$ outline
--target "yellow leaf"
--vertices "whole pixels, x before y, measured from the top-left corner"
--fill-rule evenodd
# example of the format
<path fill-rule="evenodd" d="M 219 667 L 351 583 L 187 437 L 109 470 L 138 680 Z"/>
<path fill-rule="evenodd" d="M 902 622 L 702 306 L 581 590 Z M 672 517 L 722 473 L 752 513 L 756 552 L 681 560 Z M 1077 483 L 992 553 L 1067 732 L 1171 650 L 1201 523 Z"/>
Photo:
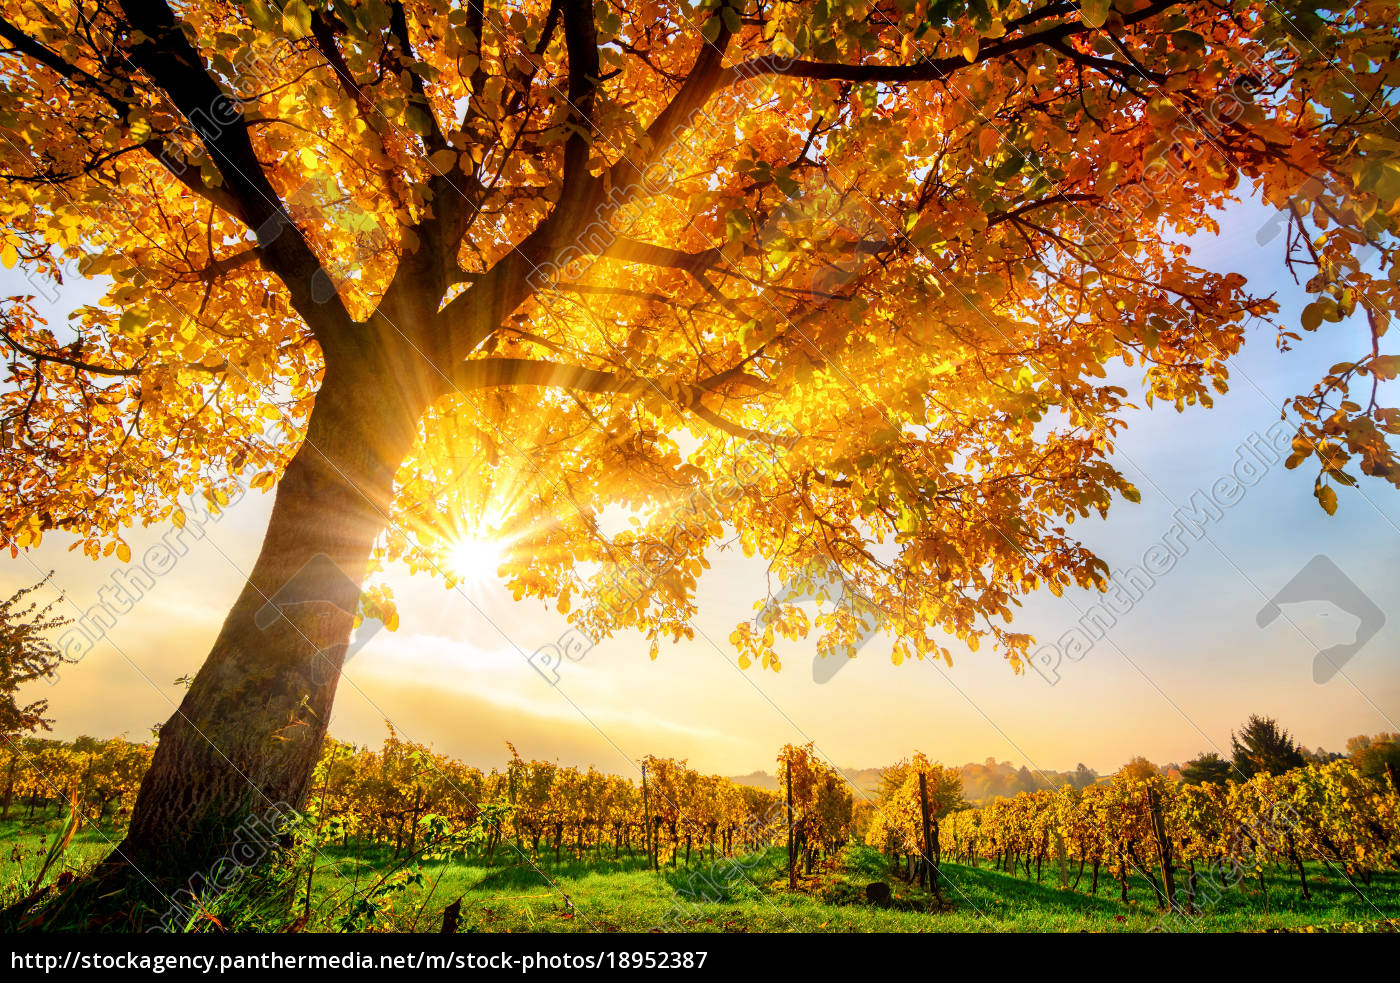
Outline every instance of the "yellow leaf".
<path fill-rule="evenodd" d="M 311 33 L 311 14 L 306 4 L 301 0 L 292 0 L 283 9 L 283 27 L 291 36 L 299 38 Z"/>
<path fill-rule="evenodd" d="M 990 157 L 1002 141 L 1000 134 L 994 126 L 983 126 L 978 135 L 978 147 L 980 155 L 985 159 Z"/>
<path fill-rule="evenodd" d="M 1096 28 L 1104 26 L 1112 7 L 1112 0 L 1081 0 L 1081 17 L 1084 23 Z"/>
<path fill-rule="evenodd" d="M 458 153 L 450 149 L 439 149 L 428 158 L 433 170 L 445 175 L 457 165 Z"/>

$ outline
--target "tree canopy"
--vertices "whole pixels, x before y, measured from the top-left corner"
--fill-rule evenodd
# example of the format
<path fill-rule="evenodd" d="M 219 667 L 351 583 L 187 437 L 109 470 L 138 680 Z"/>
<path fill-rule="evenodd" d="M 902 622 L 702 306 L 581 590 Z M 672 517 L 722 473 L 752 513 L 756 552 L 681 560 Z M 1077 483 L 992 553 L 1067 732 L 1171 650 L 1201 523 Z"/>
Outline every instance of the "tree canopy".
<path fill-rule="evenodd" d="M 1359 735 L 1347 741 L 1348 756 L 1359 772 L 1369 778 L 1389 780 L 1393 788 L 1400 792 L 1400 787 L 1394 776 L 1400 768 L 1400 734 L 1383 732 L 1372 737 L 1368 735 Z"/>
<path fill-rule="evenodd" d="M 1400 421 L 1374 394 L 1399 361 L 1379 347 L 1398 297 L 1393 247 L 1400 173 L 1393 95 L 1399 77 L 1395 5 L 1366 1 L 1334 21 L 1297 2 L 919 0 L 756 2 L 346 0 L 6 3 L 0 25 L 0 156 L 6 259 L 50 279 L 99 278 L 106 293 L 64 325 L 44 325 L 24 299 L 6 303 L 0 538 L 23 549 L 54 527 L 81 537 L 85 552 L 127 554 L 130 522 L 182 522 L 181 493 L 224 499 L 233 480 L 270 489 L 300 445 L 327 377 L 354 376 L 360 402 L 403 405 L 417 433 L 407 455 L 385 453 L 396 477 L 376 555 L 452 574 L 444 557 L 462 537 L 499 539 L 509 548 L 501 572 L 516 593 L 552 599 L 590 636 L 636 625 L 656 641 L 688 634 L 705 553 L 734 535 L 781 580 L 818 584 L 833 571 L 882 610 L 896 657 L 952 657 L 946 638 L 993 642 L 1019 667 L 1030 640 L 1006 624 L 1024 592 L 1101 584 L 1106 571 L 1069 525 L 1138 492 L 1111 463 L 1114 442 L 1134 401 L 1210 405 L 1251 323 L 1276 311 L 1235 272 L 1196 267 L 1182 241 L 1235 196 L 1253 195 L 1285 211 L 1281 259 L 1315 296 L 1299 324 L 1276 325 L 1279 344 L 1357 312 L 1375 340 L 1293 402 L 1294 465 L 1314 457 L 1323 508 L 1360 472 L 1400 482 L 1387 439 Z M 746 657 L 774 665 L 773 635 L 809 630 L 796 607 L 761 630 L 741 624 L 732 638 Z M 862 626 L 850 605 L 821 616 L 822 647 L 849 648 Z M 634 520 L 611 529 L 599 517 L 612 506 Z"/>

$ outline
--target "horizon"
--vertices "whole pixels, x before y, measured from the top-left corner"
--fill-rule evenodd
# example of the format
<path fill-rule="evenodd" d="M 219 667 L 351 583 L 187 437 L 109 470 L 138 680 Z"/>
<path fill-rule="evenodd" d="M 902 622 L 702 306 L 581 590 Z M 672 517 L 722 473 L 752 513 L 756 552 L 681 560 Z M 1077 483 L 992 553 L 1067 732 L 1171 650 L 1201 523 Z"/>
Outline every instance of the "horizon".
<path fill-rule="evenodd" d="M 1109 778 L 1141 756 L 1131 755 L 1118 765 L 1102 770 L 1077 761 L 1074 766 L 1032 768 L 1029 763 L 991 756 L 961 761 L 945 760 L 930 755 L 931 763 L 959 769 L 973 767 L 1005 767 L 1014 771 L 1027 770 L 1035 777 L 1073 774 L 1082 764 L 1095 774 L 1096 779 Z M 67 743 L 85 740 L 104 741 L 114 739 L 154 745 L 156 738 L 153 733 L 143 737 L 126 733 L 103 735 L 84 733 L 61 735 L 56 728 L 27 735 L 23 739 Z M 525 753 L 523 759 L 552 761 L 561 766 L 584 770 L 594 768 L 601 773 L 617 777 L 633 778 L 628 772 L 599 766 L 596 762 L 541 759 Z M 1300 750 L 1309 754 L 1347 755 L 1345 743 L 1336 747 L 1311 745 L 1289 729 L 1284 721 L 1279 721 Z M 870 772 L 882 772 L 899 763 L 899 759 L 877 764 L 836 763 L 831 766 L 844 776 Z M 700 770 L 742 784 L 744 779 L 759 776 L 776 780 L 776 770 L 760 767 L 745 771 L 711 772 Z M 511 760 L 508 754 L 494 761 L 456 759 L 461 763 L 485 773 L 498 772 Z M 332 732 L 327 739 L 361 749 L 380 750 L 385 741 L 345 741 Z M 1148 758 L 1149 763 L 1163 773 L 1183 767 L 1190 759 L 1158 761 Z M 1350 737 L 1375 737 L 1375 732 L 1360 732 Z M 431 751 L 442 753 L 432 742 L 421 742 Z M 904 758 L 923 750 L 915 746 Z"/>

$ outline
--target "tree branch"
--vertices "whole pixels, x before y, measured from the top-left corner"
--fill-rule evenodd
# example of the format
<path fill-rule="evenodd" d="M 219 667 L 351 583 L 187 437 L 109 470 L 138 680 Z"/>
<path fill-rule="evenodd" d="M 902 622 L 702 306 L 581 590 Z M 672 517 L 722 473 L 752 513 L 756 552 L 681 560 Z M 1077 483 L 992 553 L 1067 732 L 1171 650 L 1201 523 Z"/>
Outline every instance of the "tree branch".
<path fill-rule="evenodd" d="M 265 265 L 286 285 L 293 307 L 309 327 L 328 359 L 334 359 L 352 346 L 351 318 L 333 289 L 328 298 L 315 288 L 317 277 L 332 282 L 274 190 L 254 150 L 242 112 L 213 79 L 165 0 L 120 0 L 131 26 L 146 37 L 130 49 L 131 61 L 157 85 L 198 134 L 220 174 L 232 200 L 231 211 L 257 235 Z"/>
<path fill-rule="evenodd" d="M 1089 34 L 1099 29 L 1081 21 L 1073 21 L 1018 37 L 1005 39 L 981 48 L 973 62 L 959 55 L 935 59 L 925 58 L 913 64 L 844 64 L 785 58 L 770 54 L 750 59 L 727 70 L 726 84 L 733 84 L 741 80 L 767 75 L 809 79 L 900 84 L 925 81 L 940 81 L 957 72 L 1008 55 L 1043 45 L 1054 47 L 1068 39 Z M 1142 9 L 1121 17 L 1126 26 L 1139 23 L 1180 4 L 1182 0 L 1155 0 Z"/>
<path fill-rule="evenodd" d="M 7 20 L 0 18 L 0 37 L 15 45 L 12 52 L 0 51 L 0 54 L 15 53 L 27 55 L 68 81 L 97 95 L 113 109 L 122 121 L 127 120 L 132 108 L 131 104 L 113 92 L 107 83 L 67 61 L 51 49 L 23 32 Z M 198 168 L 192 167 L 179 158 L 166 140 L 153 135 L 131 149 L 144 149 L 187 189 L 231 214 L 236 214 L 234 200 L 220 188 L 210 187 L 203 182 Z"/>

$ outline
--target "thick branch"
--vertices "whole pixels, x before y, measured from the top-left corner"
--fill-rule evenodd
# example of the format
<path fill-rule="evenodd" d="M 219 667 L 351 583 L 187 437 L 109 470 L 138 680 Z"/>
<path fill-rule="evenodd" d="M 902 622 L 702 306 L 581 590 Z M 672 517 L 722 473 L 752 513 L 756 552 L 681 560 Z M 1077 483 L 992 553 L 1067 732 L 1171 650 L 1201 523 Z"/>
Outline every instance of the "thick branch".
<path fill-rule="evenodd" d="M 937 59 L 925 58 L 913 64 L 844 64 L 785 58 L 772 54 L 756 57 L 727 70 L 727 84 L 766 75 L 775 75 L 795 78 L 900 84 L 927 81 L 940 81 L 959 71 L 1012 54 L 1040 46 L 1057 47 L 1068 39 L 1091 34 L 1098 29 L 1079 20 L 1012 38 L 1007 38 L 981 48 L 972 63 L 960 54 Z M 1121 17 L 1124 25 L 1132 25 L 1144 21 L 1180 4 L 1180 0 L 1155 0 L 1142 9 Z"/>
<path fill-rule="evenodd" d="M 709 391 L 705 384 L 695 385 L 674 380 L 652 380 L 605 370 L 591 369 L 572 364 L 516 358 L 491 358 L 464 362 L 451 374 L 454 385 L 462 391 L 505 386 L 519 386 L 566 389 L 579 392 L 639 396 L 659 391 L 681 411 L 689 411 L 706 423 L 734 436 L 764 442 L 777 441 L 772 435 L 733 423 L 707 407 L 701 401 L 702 395 Z M 740 372 L 738 377 L 726 381 L 745 381 L 753 378 Z M 759 388 L 767 387 L 762 380 L 753 380 Z"/>
<path fill-rule="evenodd" d="M 128 117 L 133 106 L 121 96 L 117 95 L 107 83 L 67 61 L 51 49 L 23 32 L 7 20 L 0 18 L 0 37 L 14 45 L 13 51 L 30 57 L 78 87 L 92 92 L 109 105 L 124 122 Z M 158 136 L 151 136 L 135 147 L 148 152 L 174 177 L 190 191 L 228 212 L 234 213 L 234 200 L 220 188 L 210 187 L 203 182 L 198 168 L 189 165 L 173 152 L 168 142 Z"/>
<path fill-rule="evenodd" d="M 565 144 L 563 181 L 561 200 L 569 202 L 577 198 L 591 180 L 587 169 L 594 128 L 592 116 L 600 68 L 592 0 L 563 0 L 563 18 L 569 66 L 568 81 L 569 121 L 570 133 Z"/>
<path fill-rule="evenodd" d="M 602 370 L 589 369 L 575 365 L 527 359 L 503 357 L 466 361 L 452 372 L 452 382 L 458 389 L 465 390 L 509 386 L 523 386 L 545 388 L 561 388 L 603 394 L 638 393 L 647 386 L 642 380 Z"/>
<path fill-rule="evenodd" d="M 599 80 L 596 33 L 588 0 L 561 0 L 570 64 L 570 98 L 575 129 L 566 145 L 564 187 L 559 206 L 513 250 L 444 307 L 438 317 L 442 364 L 451 365 L 460 361 L 502 323 L 503 319 L 550 279 L 548 275 L 573 247 L 589 223 L 608 220 L 617 210 L 643 190 L 639 175 L 690 127 L 723 76 L 721 57 L 731 35 L 722 26 L 714 43 L 704 46 L 686 83 L 648 129 L 645 153 L 635 148 L 600 178 L 587 173 L 593 95 Z M 612 189 L 604 200 L 604 187 Z"/>
<path fill-rule="evenodd" d="M 332 282 L 294 223 L 266 175 L 252 145 L 243 113 L 209 74 L 165 0 L 121 0 L 131 26 L 147 37 L 130 48 L 131 61 L 151 78 L 195 130 L 220 173 L 233 203 L 232 212 L 257 234 L 264 264 L 285 283 L 292 305 L 316 337 L 328 359 L 335 359 L 350 342 L 352 320 L 334 290 L 316 289 L 318 278 L 327 286 Z"/>

